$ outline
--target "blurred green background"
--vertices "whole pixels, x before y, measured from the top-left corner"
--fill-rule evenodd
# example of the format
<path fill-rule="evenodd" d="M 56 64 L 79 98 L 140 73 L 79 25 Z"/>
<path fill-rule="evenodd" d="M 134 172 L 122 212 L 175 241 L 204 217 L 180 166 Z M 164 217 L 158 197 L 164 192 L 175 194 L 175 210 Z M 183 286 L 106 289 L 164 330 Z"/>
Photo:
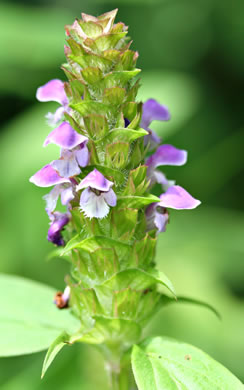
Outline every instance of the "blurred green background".
<path fill-rule="evenodd" d="M 54 145 L 42 150 L 43 140 L 49 131 L 44 118 L 45 112 L 55 110 L 56 105 L 36 103 L 35 96 L 36 88 L 52 78 L 64 78 L 59 66 L 63 61 L 64 25 L 72 23 L 81 11 L 97 15 L 117 7 L 119 11 L 117 21 L 122 21 L 130 26 L 129 32 L 140 55 L 138 66 L 143 69 L 140 99 L 155 98 L 170 108 L 172 119 L 169 123 L 156 123 L 152 126 L 166 141 L 189 151 L 189 164 L 180 168 L 169 167 L 164 171 L 203 203 L 199 209 L 192 211 L 172 212 L 167 232 L 160 236 L 157 254 L 158 265 L 175 284 L 178 293 L 209 301 L 219 310 L 223 318 L 221 323 L 208 311 L 187 305 L 177 305 L 161 310 L 148 330 L 151 334 L 166 335 L 180 339 L 200 347 L 225 365 L 244 382 L 244 277 L 243 244 L 244 222 L 243 204 L 244 186 L 242 178 L 244 157 L 243 97 L 244 93 L 244 0 L 163 0 L 78 1 L 74 0 L 7 0 L 0 3 L 1 60 L 0 65 L 1 140 L 0 145 L 1 188 L 0 198 L 1 202 L 0 246 L 1 250 L 0 272 L 20 275 L 46 283 L 60 290 L 64 285 L 64 275 L 69 271 L 63 260 L 57 259 L 47 262 L 47 255 L 53 248 L 46 240 L 48 222 L 42 197 L 46 191 L 33 186 L 27 180 L 36 170 L 57 156 L 58 151 Z M 0 359 L 0 390 L 37 390 L 58 388 L 62 390 L 106 388 L 101 358 L 91 347 L 76 345 L 61 352 L 43 381 L 39 380 L 44 353 L 24 357 Z"/>

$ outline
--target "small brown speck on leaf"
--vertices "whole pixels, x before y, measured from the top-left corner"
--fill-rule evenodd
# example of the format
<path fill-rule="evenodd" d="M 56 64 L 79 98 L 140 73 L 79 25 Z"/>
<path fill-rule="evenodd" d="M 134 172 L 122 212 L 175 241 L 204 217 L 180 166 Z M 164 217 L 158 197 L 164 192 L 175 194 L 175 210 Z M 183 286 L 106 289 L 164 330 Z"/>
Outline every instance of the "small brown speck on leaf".
<path fill-rule="evenodd" d="M 190 360 L 192 359 L 191 355 L 185 355 L 185 360 L 191 361 Z"/>

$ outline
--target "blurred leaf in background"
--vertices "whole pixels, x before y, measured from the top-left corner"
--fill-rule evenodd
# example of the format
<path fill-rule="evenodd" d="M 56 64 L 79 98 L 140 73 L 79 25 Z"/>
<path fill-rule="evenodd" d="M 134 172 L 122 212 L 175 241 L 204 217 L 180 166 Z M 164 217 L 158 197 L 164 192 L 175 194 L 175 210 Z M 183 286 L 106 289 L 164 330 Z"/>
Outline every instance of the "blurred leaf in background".
<path fill-rule="evenodd" d="M 139 65 L 142 69 L 142 87 L 139 94 L 140 99 L 155 98 L 169 107 L 172 117 L 171 122 L 160 124 L 155 122 L 152 126 L 166 142 L 189 151 L 189 163 L 177 170 L 167 166 L 166 173 L 203 202 L 203 206 L 195 211 L 171 213 L 171 222 L 166 233 L 161 235 L 157 253 L 157 261 L 161 270 L 165 272 L 175 284 L 178 294 L 195 297 L 213 304 L 223 316 L 222 323 L 205 310 L 185 304 L 170 306 L 161 311 L 148 329 L 149 334 L 170 336 L 200 347 L 226 366 L 243 381 L 244 339 L 244 287 L 243 232 L 244 226 L 243 203 L 244 186 L 242 180 L 244 156 L 243 151 L 244 125 L 243 121 L 244 47 L 244 4 L 242 0 L 236 0 L 231 4 L 225 0 L 153 0 L 85 1 L 70 0 L 68 4 L 63 0 L 37 1 L 3 1 L 0 6 L 1 59 L 0 68 L 0 98 L 2 123 L 0 149 L 1 183 L 1 221 L 0 226 L 1 272 L 22 275 L 48 284 L 59 290 L 63 288 L 67 265 L 63 259 L 56 258 L 47 263 L 47 255 L 53 248 L 46 240 L 48 222 L 42 197 L 47 191 L 36 188 L 28 182 L 28 178 L 46 162 L 54 159 L 58 152 L 54 145 L 42 150 L 41 146 L 49 130 L 44 118 L 46 112 L 55 110 L 56 105 L 35 103 L 36 88 L 52 78 L 64 78 L 59 66 L 63 61 L 64 25 L 71 23 L 81 11 L 97 15 L 119 6 L 118 18 L 130 26 L 130 35 L 133 39 L 133 48 L 140 50 Z M 40 381 L 43 353 L 30 356 L 0 360 L 0 390 L 37 390 L 57 388 L 61 390 L 105 388 L 105 376 L 99 354 L 91 348 L 77 345 L 62 351 L 44 379 Z M 94 371 L 100 374 L 94 377 Z"/>

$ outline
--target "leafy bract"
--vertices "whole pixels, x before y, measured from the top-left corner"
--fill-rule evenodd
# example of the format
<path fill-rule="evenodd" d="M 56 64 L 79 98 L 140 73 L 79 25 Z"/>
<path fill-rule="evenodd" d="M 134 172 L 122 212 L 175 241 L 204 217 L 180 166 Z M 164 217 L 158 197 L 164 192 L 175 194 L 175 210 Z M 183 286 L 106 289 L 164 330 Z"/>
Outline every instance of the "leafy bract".
<path fill-rule="evenodd" d="M 0 277 L 0 292 L 1 300 L 0 323 L 0 356 L 10 356 L 28 354 L 47 349 L 52 341 L 63 331 L 66 331 L 71 334 L 79 329 L 80 325 L 79 321 L 74 317 L 68 309 L 62 310 L 57 309 L 53 302 L 55 291 L 54 289 L 36 282 L 19 277 L 1 274 Z"/>
<path fill-rule="evenodd" d="M 151 194 L 147 194 L 143 196 L 135 196 L 131 195 L 127 196 L 118 196 L 118 206 L 123 207 L 128 206 L 126 207 L 133 208 L 141 208 L 145 206 L 147 206 L 152 203 L 158 202 L 161 200 L 156 196 Z"/>
<path fill-rule="evenodd" d="M 140 346 L 134 345 L 132 353 L 132 366 L 137 385 L 139 390 L 211 390 L 243 390 L 244 386 L 239 380 L 224 367 L 205 353 L 193 346 L 174 340 L 162 337 L 156 337 L 145 340 Z"/>
<path fill-rule="evenodd" d="M 112 277 L 103 284 L 114 290 L 121 290 L 125 289 L 129 285 L 130 289 L 141 290 L 146 289 L 158 283 L 163 285 L 168 289 L 175 295 L 174 287 L 170 281 L 163 273 L 158 271 L 154 269 L 149 271 L 145 271 L 138 269 L 126 269 L 126 270 L 119 272 Z"/>
<path fill-rule="evenodd" d="M 56 356 L 65 345 L 67 345 L 69 339 L 69 335 L 66 332 L 62 332 L 53 342 L 50 346 L 47 352 L 44 360 L 42 369 L 42 373 L 41 377 L 43 378 L 47 370 L 53 361 Z"/>

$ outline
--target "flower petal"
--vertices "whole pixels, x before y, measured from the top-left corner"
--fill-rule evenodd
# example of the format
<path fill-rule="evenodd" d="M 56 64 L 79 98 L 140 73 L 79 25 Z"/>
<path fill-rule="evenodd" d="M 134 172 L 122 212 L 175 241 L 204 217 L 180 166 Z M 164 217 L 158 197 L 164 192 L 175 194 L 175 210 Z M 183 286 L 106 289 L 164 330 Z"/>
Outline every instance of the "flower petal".
<path fill-rule="evenodd" d="M 107 192 L 112 187 L 114 183 L 108 180 L 96 169 L 95 169 L 87 175 L 79 184 L 76 188 L 77 191 L 84 188 L 90 187 L 94 189 L 96 189 L 100 191 L 105 191 Z"/>
<path fill-rule="evenodd" d="M 165 193 L 160 196 L 160 200 L 162 200 L 157 204 L 160 206 L 168 208 L 179 209 L 193 209 L 197 207 L 201 202 L 198 200 L 192 197 L 186 190 L 179 186 L 173 186 L 168 188 L 168 189 Z"/>
<path fill-rule="evenodd" d="M 156 181 L 157 183 L 162 185 L 163 190 L 165 191 L 170 187 L 175 185 L 175 181 L 173 180 L 168 180 L 165 175 L 161 171 L 157 170 L 154 170 L 153 173 L 153 180 L 151 178 L 151 181 Z"/>
<path fill-rule="evenodd" d="M 54 79 L 42 86 L 37 89 L 36 97 L 39 101 L 44 102 L 51 101 L 55 101 L 61 104 L 62 105 L 66 105 L 68 104 L 68 100 L 64 89 L 64 84 L 65 83 L 60 80 L 56 79 Z"/>
<path fill-rule="evenodd" d="M 56 171 L 52 165 L 55 162 L 52 162 L 52 163 L 45 166 L 33 175 L 29 180 L 31 182 L 40 187 L 47 187 L 63 183 L 68 183 L 70 182 L 67 178 L 61 177 L 57 171 Z"/>
<path fill-rule="evenodd" d="M 169 220 L 169 215 L 166 209 L 162 209 L 162 212 L 159 212 L 158 208 L 161 206 L 157 206 L 156 208 L 154 222 L 156 227 L 158 231 L 158 233 L 167 231 L 166 230 L 166 227 Z"/>
<path fill-rule="evenodd" d="M 75 150 L 75 156 L 78 163 L 81 167 L 85 167 L 88 165 L 89 161 L 89 151 L 86 145 L 87 141 L 86 141 L 79 145 L 78 145 L 76 149 Z M 85 136 L 84 138 L 86 138 Z"/>
<path fill-rule="evenodd" d="M 70 288 L 71 287 L 67 286 L 66 287 L 64 290 L 63 295 L 62 293 L 62 298 L 64 302 L 68 302 L 68 301 L 70 297 Z"/>
<path fill-rule="evenodd" d="M 72 151 L 67 150 L 63 149 L 61 153 L 61 158 L 52 162 L 52 167 L 56 170 L 57 170 L 60 175 L 61 176 L 67 178 L 73 177 L 74 176 L 80 174 L 81 171 L 79 167 L 75 157 L 75 153 Z"/>
<path fill-rule="evenodd" d="M 112 206 L 112 207 L 116 206 L 117 202 L 117 198 L 115 193 L 111 188 L 108 192 L 104 192 L 102 195 L 105 199 L 108 205 Z"/>
<path fill-rule="evenodd" d="M 143 105 L 142 117 L 140 126 L 143 128 L 148 128 L 150 124 L 153 120 L 166 121 L 170 119 L 170 115 L 167 107 L 163 105 L 160 105 L 157 101 L 153 99 L 148 99 Z"/>
<path fill-rule="evenodd" d="M 144 144 L 146 147 L 149 143 L 150 145 L 150 149 L 152 149 L 156 147 L 157 145 L 161 143 L 161 138 L 152 130 L 148 128 L 144 128 L 148 131 L 149 134 L 144 137 Z"/>
<path fill-rule="evenodd" d="M 61 203 L 66 206 L 70 203 L 70 201 L 74 199 L 73 187 L 71 186 L 65 188 L 65 185 L 63 185 L 63 188 L 60 195 L 61 195 Z"/>
<path fill-rule="evenodd" d="M 80 207 L 81 209 L 88 218 L 102 218 L 106 217 L 109 212 L 109 207 L 106 202 L 103 196 L 102 195 L 104 194 L 97 195 L 91 190 L 87 187 L 82 193 L 80 199 Z"/>
<path fill-rule="evenodd" d="M 173 165 L 180 166 L 185 164 L 187 160 L 187 151 L 178 149 L 171 145 L 164 144 L 164 145 L 159 146 L 156 152 L 147 159 L 146 164 L 147 166 L 155 168 L 162 165 Z"/>
<path fill-rule="evenodd" d="M 54 213 L 53 214 L 53 219 L 50 227 L 48 231 L 48 233 L 47 240 L 51 242 L 58 246 L 62 246 L 64 245 L 64 241 L 61 235 L 61 232 L 65 225 L 68 224 L 69 220 L 69 216 L 67 214 L 59 213 L 61 212 L 56 212 Z"/>
<path fill-rule="evenodd" d="M 72 128 L 68 122 L 63 122 L 62 124 L 55 129 L 49 134 L 44 142 L 43 146 L 47 146 L 48 144 L 53 143 L 65 149 L 72 149 L 85 141 L 88 141 L 88 138 L 78 133 Z"/>
<path fill-rule="evenodd" d="M 169 220 L 169 215 L 167 210 L 163 207 L 159 206 L 159 203 L 153 203 L 148 206 L 146 210 L 147 230 L 152 230 L 156 228 L 158 233 L 167 231 L 166 230 L 166 226 Z"/>
<path fill-rule="evenodd" d="M 62 185 L 56 185 L 49 193 L 44 196 L 43 197 L 43 198 L 46 202 L 46 211 L 50 218 L 51 218 L 51 213 L 55 210 L 59 196 L 62 190 Z"/>
<path fill-rule="evenodd" d="M 62 106 L 58 108 L 54 113 L 48 112 L 45 117 L 46 117 L 48 125 L 52 127 L 54 126 L 63 119 L 64 115 L 64 112 L 69 112 L 69 107 L 64 107 Z"/>

